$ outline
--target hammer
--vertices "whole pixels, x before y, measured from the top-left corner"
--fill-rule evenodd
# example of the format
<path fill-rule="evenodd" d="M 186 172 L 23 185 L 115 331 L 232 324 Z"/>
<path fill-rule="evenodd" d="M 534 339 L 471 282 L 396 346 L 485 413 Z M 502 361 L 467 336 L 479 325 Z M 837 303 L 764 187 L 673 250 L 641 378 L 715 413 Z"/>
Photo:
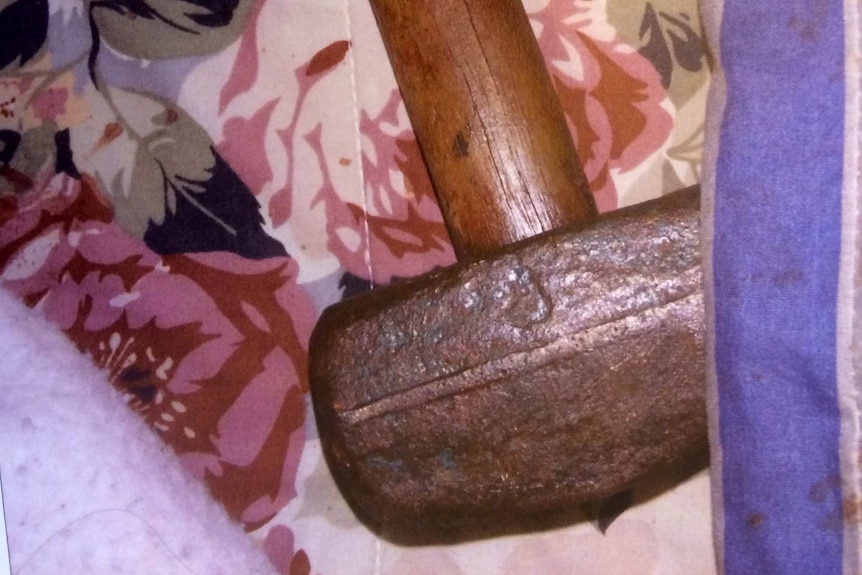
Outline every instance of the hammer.
<path fill-rule="evenodd" d="M 691 189 L 599 217 L 521 0 L 370 0 L 460 263 L 456 265 L 379 289 L 326 309 L 310 341 L 310 384 L 322 448 L 336 482 L 358 518 L 387 538 L 408 542 L 447 540 L 491 526 L 605 497 L 628 488 L 663 467 L 706 451 L 705 367 L 697 189 Z"/>

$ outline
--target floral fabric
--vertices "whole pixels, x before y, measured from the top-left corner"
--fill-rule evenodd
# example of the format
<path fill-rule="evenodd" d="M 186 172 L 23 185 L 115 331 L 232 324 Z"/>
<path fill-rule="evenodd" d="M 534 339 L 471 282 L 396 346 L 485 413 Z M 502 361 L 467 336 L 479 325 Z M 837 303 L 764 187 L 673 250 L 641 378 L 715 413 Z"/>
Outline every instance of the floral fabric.
<path fill-rule="evenodd" d="M 712 569 L 704 475 L 622 515 L 603 537 L 590 526 L 447 549 L 402 550 L 379 541 L 355 522 L 333 486 L 321 457 L 307 397 L 307 342 L 316 317 L 325 306 L 385 283 L 453 263 L 454 255 L 368 4 L 363 0 L 0 0 L 0 284 L 43 312 L 108 374 L 110 381 L 235 518 L 249 530 L 284 573 L 555 572 L 576 567 L 583 573 L 706 573 Z M 524 0 L 599 206 L 605 212 L 699 181 L 709 63 L 694 0 Z M 618 556 L 613 542 L 628 542 L 638 551 Z"/>

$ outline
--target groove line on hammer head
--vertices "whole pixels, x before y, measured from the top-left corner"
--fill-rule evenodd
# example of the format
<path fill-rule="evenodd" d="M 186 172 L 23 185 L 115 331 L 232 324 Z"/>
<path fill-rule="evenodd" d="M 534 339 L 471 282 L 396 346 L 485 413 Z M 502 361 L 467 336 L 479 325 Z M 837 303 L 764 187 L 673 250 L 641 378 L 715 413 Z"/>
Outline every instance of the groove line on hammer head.
<path fill-rule="evenodd" d="M 465 393 L 483 387 L 488 387 L 503 378 L 516 376 L 539 369 L 553 362 L 561 361 L 590 350 L 595 350 L 616 341 L 619 336 L 618 328 L 632 322 L 632 317 L 628 316 L 601 324 L 570 337 L 561 338 L 543 346 L 513 353 L 444 376 L 405 390 L 383 396 L 370 403 L 343 411 L 341 417 L 346 425 L 355 425 L 391 413 L 406 410 L 441 399 Z M 637 311 L 637 320 L 660 322 L 676 308 L 688 306 L 702 306 L 702 293 L 689 293 L 678 298 L 661 305 Z"/>

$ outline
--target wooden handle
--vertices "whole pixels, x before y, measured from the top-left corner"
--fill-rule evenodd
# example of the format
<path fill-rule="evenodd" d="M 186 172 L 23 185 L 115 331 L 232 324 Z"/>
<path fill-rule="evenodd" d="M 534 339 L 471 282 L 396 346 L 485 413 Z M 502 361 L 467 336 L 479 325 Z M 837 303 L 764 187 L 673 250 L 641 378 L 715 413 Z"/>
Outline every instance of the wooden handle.
<path fill-rule="evenodd" d="M 595 218 L 596 208 L 567 127 L 565 117 L 555 93 L 526 14 L 520 0 L 370 0 L 423 154 L 457 255 L 470 258 L 487 256 L 497 248 L 568 224 Z"/>

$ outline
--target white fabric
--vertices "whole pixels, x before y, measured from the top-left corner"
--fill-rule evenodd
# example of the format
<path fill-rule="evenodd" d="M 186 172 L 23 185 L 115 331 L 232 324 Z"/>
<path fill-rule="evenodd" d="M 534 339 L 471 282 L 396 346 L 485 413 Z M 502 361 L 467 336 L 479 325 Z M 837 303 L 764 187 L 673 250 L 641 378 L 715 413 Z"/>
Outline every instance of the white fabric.
<path fill-rule="evenodd" d="M 0 461 L 12 573 L 23 575 L 133 574 L 273 574 L 268 560 L 206 494 L 201 484 L 187 476 L 176 459 L 137 417 L 85 357 L 77 353 L 68 341 L 42 318 L 0 290 Z"/>

